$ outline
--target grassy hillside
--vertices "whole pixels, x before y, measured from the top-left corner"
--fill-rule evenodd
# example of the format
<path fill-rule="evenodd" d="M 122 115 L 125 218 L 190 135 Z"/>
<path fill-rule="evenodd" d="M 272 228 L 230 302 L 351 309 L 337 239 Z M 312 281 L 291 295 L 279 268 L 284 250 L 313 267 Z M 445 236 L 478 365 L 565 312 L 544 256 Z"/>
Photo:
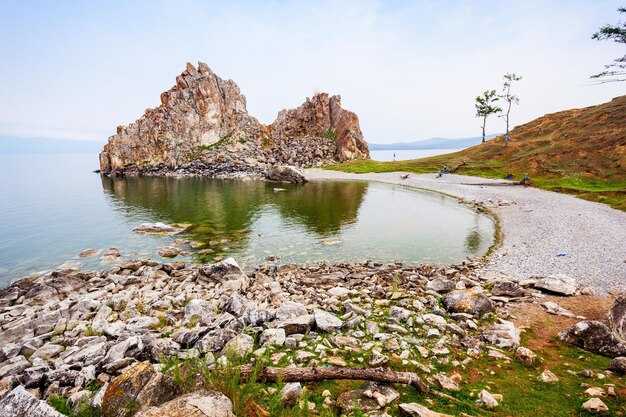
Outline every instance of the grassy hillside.
<path fill-rule="evenodd" d="M 621 96 L 601 105 L 549 114 L 513 129 L 510 134 L 509 146 L 504 145 L 504 136 L 499 136 L 485 143 L 455 153 L 408 161 L 380 162 L 365 160 L 352 161 L 329 169 L 358 173 L 404 171 L 418 173 L 436 172 L 445 164 L 452 168 L 464 160 L 467 164 L 456 173 L 491 178 L 504 178 L 510 171 L 516 179 L 521 179 L 525 172 L 529 174 L 533 186 L 560 192 L 573 194 L 584 199 L 606 203 L 615 208 L 626 211 L 626 96 Z"/>

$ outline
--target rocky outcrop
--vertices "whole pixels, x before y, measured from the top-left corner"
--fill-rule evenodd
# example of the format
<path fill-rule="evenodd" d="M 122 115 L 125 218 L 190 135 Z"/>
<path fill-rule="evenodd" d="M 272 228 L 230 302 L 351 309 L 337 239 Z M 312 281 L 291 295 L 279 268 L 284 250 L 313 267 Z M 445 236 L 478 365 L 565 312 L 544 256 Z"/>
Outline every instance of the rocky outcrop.
<path fill-rule="evenodd" d="M 342 108 L 340 97 L 319 93 L 297 108 L 280 112 L 275 122 L 267 127 L 247 113 L 245 98 L 232 80 L 223 80 L 202 62 L 196 67 L 189 63 L 184 72 L 177 77 L 175 86 L 161 94 L 161 106 L 146 110 L 142 117 L 127 126 L 118 126 L 116 134 L 110 137 L 100 156 L 100 169 L 103 174 L 129 173 L 151 175 L 173 174 L 184 175 L 208 175 L 216 177 L 234 177 L 244 175 L 261 177 L 270 166 L 286 164 L 301 167 L 318 166 L 338 160 L 342 162 L 351 159 L 369 157 L 369 151 L 359 126 L 358 116 Z"/>
<path fill-rule="evenodd" d="M 612 333 L 610 329 L 602 323 L 595 321 L 581 321 L 573 326 L 560 332 L 558 336 L 561 340 L 588 351 L 612 357 L 622 356 L 626 355 L 626 344 Z"/>

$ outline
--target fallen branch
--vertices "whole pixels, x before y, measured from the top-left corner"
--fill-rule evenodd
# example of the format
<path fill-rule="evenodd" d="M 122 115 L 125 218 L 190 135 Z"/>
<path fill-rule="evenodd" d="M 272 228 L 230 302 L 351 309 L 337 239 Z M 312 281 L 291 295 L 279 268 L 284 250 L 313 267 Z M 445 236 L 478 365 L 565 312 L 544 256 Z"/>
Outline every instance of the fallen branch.
<path fill-rule="evenodd" d="M 468 164 L 464 161 L 463 161 L 449 171 L 450 173 L 454 173 L 456 171 L 461 167 L 466 165 Z"/>
<path fill-rule="evenodd" d="M 306 382 L 343 379 L 348 380 L 360 380 L 411 385 L 421 392 L 428 392 L 428 387 L 419 377 L 416 373 L 410 372 L 403 372 L 387 371 L 375 369 L 353 368 L 323 367 L 289 367 L 285 368 L 271 367 L 257 369 L 256 378 L 257 381 L 269 382 Z M 243 380 L 248 380 L 256 369 L 251 365 L 247 365 L 240 368 L 240 375 Z"/>

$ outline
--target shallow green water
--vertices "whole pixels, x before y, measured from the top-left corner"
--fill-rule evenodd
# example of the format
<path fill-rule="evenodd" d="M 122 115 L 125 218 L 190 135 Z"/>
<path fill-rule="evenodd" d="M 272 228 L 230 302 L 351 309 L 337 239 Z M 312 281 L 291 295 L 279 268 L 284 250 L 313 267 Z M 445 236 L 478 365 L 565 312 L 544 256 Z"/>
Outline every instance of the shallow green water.
<path fill-rule="evenodd" d="M 0 156 L 0 174 L 8 173 L 7 167 L 23 173 L 0 183 L 0 193 L 7 198 L 0 199 L 0 286 L 15 278 L 55 267 L 67 261 L 73 266 L 105 268 L 99 257 L 79 259 L 76 254 L 86 248 L 104 249 L 117 246 L 125 258 L 148 257 L 160 259 L 156 252 L 162 246 L 176 245 L 187 253 L 183 258 L 195 262 L 209 262 L 233 255 L 242 265 L 251 266 L 276 257 L 279 263 L 366 259 L 415 263 L 447 263 L 483 254 L 491 244 L 494 226 L 490 218 L 440 194 L 408 190 L 403 187 L 364 182 L 314 181 L 303 185 L 288 185 L 251 181 L 226 181 L 197 178 L 132 178 L 118 179 L 102 178 L 90 172 L 96 162 L 93 155 L 28 156 L 37 160 L 38 173 L 24 168 L 18 157 Z M 191 227 L 178 236 L 152 236 L 133 233 L 132 229 L 140 223 L 158 221 L 169 223 L 189 223 Z M 50 164 L 56 168 L 50 170 L 43 169 Z M 191 242 L 176 244 L 177 239 Z"/>

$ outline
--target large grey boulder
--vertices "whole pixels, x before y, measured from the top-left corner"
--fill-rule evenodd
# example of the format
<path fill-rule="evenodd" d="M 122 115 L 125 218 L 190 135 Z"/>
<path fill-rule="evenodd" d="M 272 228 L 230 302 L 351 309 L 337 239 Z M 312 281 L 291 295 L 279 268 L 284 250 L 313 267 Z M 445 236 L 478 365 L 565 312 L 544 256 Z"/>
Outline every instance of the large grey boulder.
<path fill-rule="evenodd" d="M 626 343 L 615 336 L 607 326 L 602 323 L 595 321 L 581 321 L 573 326 L 560 332 L 558 336 L 561 340 L 588 351 L 612 357 L 621 356 L 626 356 Z"/>
<path fill-rule="evenodd" d="M 279 322 L 298 317 L 303 316 L 308 314 L 306 307 L 303 304 L 291 301 L 286 301 L 281 304 L 276 310 L 275 315 L 275 319 Z"/>
<path fill-rule="evenodd" d="M 303 174 L 300 170 L 295 167 L 291 166 L 273 166 L 266 171 L 266 178 L 271 181 L 286 183 L 304 183 L 307 181 Z"/>
<path fill-rule="evenodd" d="M 45 402 L 37 399 L 22 386 L 20 385 L 15 388 L 2 398 L 0 398 L 0 416 L 23 417 L 64 417 L 63 415 L 52 408 Z"/>
<path fill-rule="evenodd" d="M 315 323 L 315 327 L 321 332 L 332 333 L 340 330 L 343 324 L 343 321 L 334 315 L 330 313 L 326 312 L 322 310 L 314 310 L 313 315 Z"/>
<path fill-rule="evenodd" d="M 608 319 L 609 325 L 613 332 L 620 338 L 626 342 L 626 294 L 621 294 L 615 301 L 608 314 Z"/>
<path fill-rule="evenodd" d="M 445 295 L 442 300 L 443 304 L 447 311 L 454 313 L 464 313 L 476 315 L 482 315 L 492 311 L 496 308 L 495 307 L 491 300 L 481 293 L 473 289 L 467 290 L 455 290 Z"/>
<path fill-rule="evenodd" d="M 574 295 L 578 288 L 577 282 L 574 278 L 561 274 L 556 274 L 540 279 L 534 284 L 534 288 L 540 289 L 541 291 L 553 294 L 568 296 Z"/>

